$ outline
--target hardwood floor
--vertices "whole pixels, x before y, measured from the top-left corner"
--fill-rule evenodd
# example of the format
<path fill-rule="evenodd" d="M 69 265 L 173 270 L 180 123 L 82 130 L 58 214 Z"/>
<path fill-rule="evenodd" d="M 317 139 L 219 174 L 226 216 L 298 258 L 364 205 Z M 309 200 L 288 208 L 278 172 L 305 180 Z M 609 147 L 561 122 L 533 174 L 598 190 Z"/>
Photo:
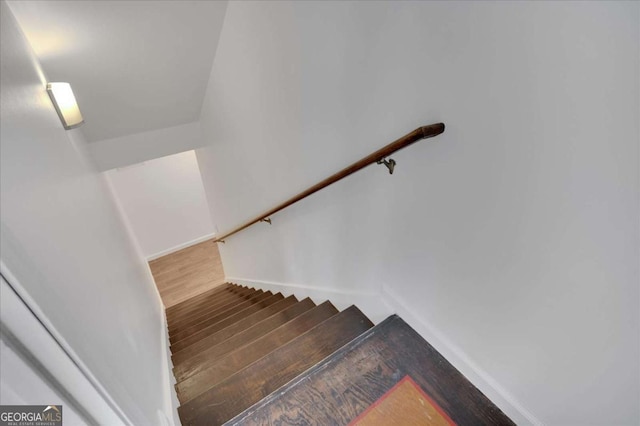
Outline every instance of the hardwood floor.
<path fill-rule="evenodd" d="M 224 272 L 217 244 L 213 243 L 212 239 L 148 262 L 152 273 L 166 309 L 207 291 L 224 283 Z"/>

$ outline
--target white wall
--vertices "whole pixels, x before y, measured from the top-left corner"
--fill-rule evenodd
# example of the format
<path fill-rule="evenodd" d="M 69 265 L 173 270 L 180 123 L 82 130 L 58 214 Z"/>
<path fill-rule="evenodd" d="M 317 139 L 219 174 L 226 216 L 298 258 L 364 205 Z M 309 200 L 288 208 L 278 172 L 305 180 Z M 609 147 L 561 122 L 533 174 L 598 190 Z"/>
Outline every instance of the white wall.
<path fill-rule="evenodd" d="M 34 371 L 11 347 L 6 345 L 4 340 L 0 338 L 0 374 L 2 378 L 0 385 L 0 404 L 5 405 L 63 405 L 63 420 L 65 424 L 74 425 L 86 425 L 86 421 L 80 417 L 73 407 L 66 403 L 54 389 L 38 375 Z"/>
<path fill-rule="evenodd" d="M 228 276 L 344 291 L 390 293 L 389 301 L 412 318 L 414 327 L 439 331 L 442 353 L 457 353 L 456 365 L 466 374 L 482 379 L 475 382 L 520 424 L 540 422 L 551 425 L 631 425 L 640 422 L 639 407 L 639 173 L 639 4 L 610 2 L 298 2 L 230 2 L 203 107 L 201 123 L 208 147 L 196 151 L 214 219 L 222 232 L 421 125 L 444 121 L 446 133 L 393 155 L 398 164 L 392 177 L 381 167 L 370 168 L 274 216 L 272 226 L 258 224 L 229 239 L 220 249 Z"/>
<path fill-rule="evenodd" d="M 120 409 L 128 423 L 139 425 L 160 424 L 159 416 L 172 416 L 162 305 L 147 266 L 125 229 L 103 179 L 88 159 L 81 129 L 65 132 L 44 89 L 45 80 L 39 65 L 6 3 L 1 1 L 0 138 L 0 184 L 1 260 L 82 364 L 97 380 Z"/>
<path fill-rule="evenodd" d="M 145 257 L 154 258 L 190 244 L 212 237 L 213 228 L 201 177 L 195 154 L 193 150 L 106 172 L 106 176 L 111 182 L 113 190 L 128 220 Z"/>

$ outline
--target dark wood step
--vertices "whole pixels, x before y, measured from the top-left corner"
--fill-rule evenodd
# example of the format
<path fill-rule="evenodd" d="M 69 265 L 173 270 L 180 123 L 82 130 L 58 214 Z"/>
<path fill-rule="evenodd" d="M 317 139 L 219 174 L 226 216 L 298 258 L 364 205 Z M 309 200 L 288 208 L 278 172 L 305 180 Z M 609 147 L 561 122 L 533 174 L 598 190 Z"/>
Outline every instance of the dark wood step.
<path fill-rule="evenodd" d="M 181 306 L 177 309 L 171 312 L 167 312 L 167 319 L 172 320 L 184 315 L 189 314 L 203 306 L 205 306 L 211 302 L 221 297 L 231 294 L 237 294 L 237 292 L 245 289 L 245 287 L 228 286 L 223 291 L 210 294 L 205 296 L 199 295 L 181 303 Z"/>
<path fill-rule="evenodd" d="M 330 318 L 309 331 L 265 356 L 244 369 L 226 379 L 180 407 L 178 411 L 183 425 L 220 425 L 273 392 L 373 326 L 370 320 L 353 306 Z"/>
<path fill-rule="evenodd" d="M 247 288 L 243 286 L 238 286 L 234 284 L 230 283 L 226 283 L 212 289 L 196 295 L 173 306 L 167 309 L 166 312 L 168 316 L 174 315 L 176 313 L 184 310 L 188 310 L 198 303 L 211 297 L 216 297 L 216 295 L 223 291 L 228 292 L 234 292 L 242 288 Z"/>
<path fill-rule="evenodd" d="M 245 291 L 244 292 L 226 297 L 207 306 L 206 305 L 202 307 L 196 312 L 191 315 L 185 315 L 182 317 L 172 321 L 169 327 L 169 334 L 170 336 L 174 335 L 177 329 L 185 328 L 196 323 L 198 318 L 216 315 L 238 304 L 242 303 L 263 293 L 263 290 L 252 290 L 254 289 Z"/>
<path fill-rule="evenodd" d="M 264 293 L 262 290 L 251 290 L 234 295 L 230 298 L 226 298 L 215 303 L 208 307 L 201 308 L 199 311 L 195 312 L 191 315 L 186 316 L 178 320 L 174 320 L 173 325 L 169 327 L 169 334 L 172 335 L 179 329 L 183 329 L 203 321 L 210 317 L 215 316 L 227 310 L 248 300 L 251 300 Z"/>
<path fill-rule="evenodd" d="M 180 307 L 180 309 L 176 310 L 171 313 L 166 313 L 167 322 L 171 322 L 173 320 L 185 315 L 191 314 L 194 310 L 198 310 L 201 306 L 205 306 L 213 301 L 223 298 L 236 293 L 237 289 L 226 288 L 221 291 L 209 295 L 206 297 L 193 296 L 195 297 L 184 302 L 192 302 L 187 305 Z"/>
<path fill-rule="evenodd" d="M 228 377 L 284 344 L 304 333 L 339 312 L 329 301 L 318 306 L 313 307 L 275 328 L 270 330 L 239 348 L 214 357 L 200 357 L 198 363 L 193 363 L 182 378 L 176 377 L 177 383 L 176 388 L 180 402 L 187 401 L 198 395 L 216 383 Z M 260 323 L 254 327 L 262 328 Z"/>
<path fill-rule="evenodd" d="M 196 300 L 217 294 L 218 292 L 225 291 L 236 286 L 230 283 L 225 283 L 190 298 L 167 308 L 165 311 L 168 317 L 169 316 L 182 309 L 191 305 Z"/>
<path fill-rule="evenodd" d="M 172 318 L 168 319 L 168 324 L 175 324 L 179 322 L 184 321 L 190 318 L 198 316 L 217 308 L 221 306 L 243 298 L 259 290 L 251 288 L 242 288 L 240 289 L 235 289 L 232 291 L 228 291 L 227 294 L 220 294 L 215 298 L 208 298 L 202 301 L 198 304 L 192 307 L 190 311 L 185 311 L 175 314 Z"/>
<path fill-rule="evenodd" d="M 264 399 L 234 419 L 232 423 L 247 425 L 294 424 L 348 424 L 402 380 L 407 375 L 458 425 L 513 425 L 515 424 L 430 345 L 400 318 L 393 315 L 309 371 L 303 379 L 293 381 L 274 395 Z"/>
<path fill-rule="evenodd" d="M 175 353 L 197 342 L 202 339 L 219 331 L 241 320 L 254 313 L 285 298 L 279 293 L 269 298 L 254 304 L 237 313 L 226 318 L 210 326 L 199 331 L 180 341 L 171 344 L 171 350 Z"/>
<path fill-rule="evenodd" d="M 269 306 L 265 307 L 230 325 L 200 340 L 181 350 L 177 351 L 172 354 L 172 360 L 174 365 L 178 365 L 193 356 L 232 337 L 236 334 L 253 326 L 263 320 L 296 304 L 299 301 L 292 295 Z"/>
<path fill-rule="evenodd" d="M 199 369 L 205 368 L 207 364 L 237 349 L 250 343 L 313 308 L 316 305 L 308 298 L 272 316 L 216 345 L 192 357 L 180 364 L 174 364 L 173 373 L 178 383 L 189 377 L 197 373 Z"/>
<path fill-rule="evenodd" d="M 193 318 L 209 313 L 233 302 L 239 303 L 242 301 L 246 300 L 246 294 L 243 295 L 229 292 L 227 295 L 220 295 L 218 299 L 212 300 L 205 304 L 196 308 L 190 313 L 183 313 L 171 319 L 168 319 L 169 333 L 173 332 L 177 325 L 189 321 Z M 252 294 L 255 290 L 247 293 Z"/>
<path fill-rule="evenodd" d="M 238 303 L 234 303 L 226 306 L 222 309 L 215 311 L 212 315 L 208 316 L 203 320 L 194 324 L 192 324 L 180 328 L 173 333 L 169 333 L 171 343 L 177 342 L 194 334 L 236 313 L 241 311 L 254 304 L 272 296 L 272 293 L 269 291 L 265 293 L 260 290 L 258 292 L 254 293 L 252 298 Z"/>
<path fill-rule="evenodd" d="M 246 289 L 243 291 L 231 292 L 227 295 L 222 295 L 217 299 L 211 300 L 196 307 L 190 312 L 183 313 L 169 321 L 172 324 L 188 321 L 192 319 L 206 314 L 223 306 L 233 302 L 239 302 L 245 300 L 258 290 L 252 289 Z"/>

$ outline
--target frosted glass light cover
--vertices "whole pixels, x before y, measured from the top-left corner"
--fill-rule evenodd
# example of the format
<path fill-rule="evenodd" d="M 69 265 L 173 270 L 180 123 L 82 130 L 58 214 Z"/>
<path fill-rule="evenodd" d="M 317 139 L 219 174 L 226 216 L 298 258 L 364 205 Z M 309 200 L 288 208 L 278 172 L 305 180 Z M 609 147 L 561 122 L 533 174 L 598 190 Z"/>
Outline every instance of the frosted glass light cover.
<path fill-rule="evenodd" d="M 62 122 L 65 129 L 71 129 L 77 127 L 83 123 L 84 121 L 69 83 L 61 82 L 47 83 L 47 91 Z"/>

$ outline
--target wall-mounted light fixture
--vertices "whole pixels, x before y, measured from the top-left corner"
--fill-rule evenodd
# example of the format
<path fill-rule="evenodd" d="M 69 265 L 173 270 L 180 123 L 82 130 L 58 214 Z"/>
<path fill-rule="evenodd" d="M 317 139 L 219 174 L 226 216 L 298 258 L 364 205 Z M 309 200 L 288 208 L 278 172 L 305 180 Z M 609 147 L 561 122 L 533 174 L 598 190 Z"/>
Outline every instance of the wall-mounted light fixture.
<path fill-rule="evenodd" d="M 51 83 L 48 83 L 46 88 L 54 106 L 65 129 L 71 129 L 80 126 L 84 121 L 69 83 L 61 82 L 55 82 Z"/>

